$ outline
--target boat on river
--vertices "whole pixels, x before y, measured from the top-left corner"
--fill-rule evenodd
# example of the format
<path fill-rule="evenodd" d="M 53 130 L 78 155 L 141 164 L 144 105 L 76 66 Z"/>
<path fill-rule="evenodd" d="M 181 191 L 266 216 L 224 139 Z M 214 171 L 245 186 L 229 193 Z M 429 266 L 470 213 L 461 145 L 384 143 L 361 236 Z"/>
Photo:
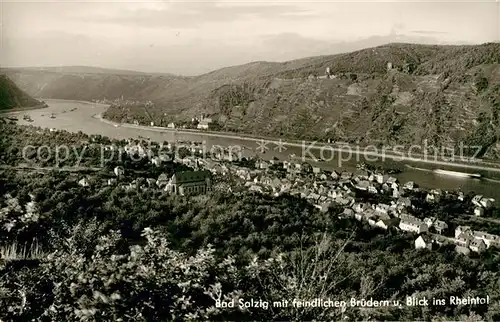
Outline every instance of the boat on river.
<path fill-rule="evenodd" d="M 473 178 L 478 179 L 482 177 L 481 174 L 477 174 L 461 172 L 447 170 L 439 169 L 435 169 L 433 172 L 437 174 L 439 174 L 457 177 L 466 178 Z"/>

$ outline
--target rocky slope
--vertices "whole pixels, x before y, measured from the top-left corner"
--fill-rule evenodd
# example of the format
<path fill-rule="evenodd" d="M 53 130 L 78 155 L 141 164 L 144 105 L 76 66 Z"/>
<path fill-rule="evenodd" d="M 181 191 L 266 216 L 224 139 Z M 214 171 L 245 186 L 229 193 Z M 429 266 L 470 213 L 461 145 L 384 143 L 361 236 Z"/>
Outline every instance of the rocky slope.
<path fill-rule="evenodd" d="M 169 75 L 116 74 L 108 73 L 77 73 L 25 70 L 6 70 L 19 86 L 31 94 L 48 98 L 89 100 L 106 98 L 153 102 L 154 106 L 146 108 L 140 104 L 118 104 L 109 110 L 106 116 L 116 120 L 138 120 L 146 124 L 153 120 L 158 124 L 187 120 L 202 113 L 211 115 L 223 130 L 263 135 L 310 139 L 329 139 L 365 143 L 419 145 L 426 139 L 431 146 L 455 146 L 462 142 L 469 145 L 482 145 L 486 157 L 495 157 L 497 143 L 500 137 L 500 43 L 491 43 L 477 46 L 444 46 L 393 44 L 338 55 L 314 57 L 282 63 L 257 62 L 244 65 L 225 68 L 196 77 L 180 77 Z M 334 79 L 310 79 L 310 75 L 323 75 L 327 66 L 338 77 Z M 394 66 L 393 70 L 387 71 L 388 61 Z"/>

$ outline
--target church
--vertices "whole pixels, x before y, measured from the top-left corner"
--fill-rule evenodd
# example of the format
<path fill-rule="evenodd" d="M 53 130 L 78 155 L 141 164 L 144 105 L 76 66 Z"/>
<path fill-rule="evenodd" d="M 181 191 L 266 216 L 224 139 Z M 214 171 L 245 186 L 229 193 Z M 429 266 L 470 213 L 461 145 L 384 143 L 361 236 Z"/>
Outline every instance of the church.
<path fill-rule="evenodd" d="M 211 190 L 212 183 L 211 180 L 211 175 L 210 171 L 204 170 L 202 171 L 190 171 L 178 172 L 173 175 L 166 187 L 165 190 L 171 193 L 181 195 L 189 195 L 204 194 Z"/>

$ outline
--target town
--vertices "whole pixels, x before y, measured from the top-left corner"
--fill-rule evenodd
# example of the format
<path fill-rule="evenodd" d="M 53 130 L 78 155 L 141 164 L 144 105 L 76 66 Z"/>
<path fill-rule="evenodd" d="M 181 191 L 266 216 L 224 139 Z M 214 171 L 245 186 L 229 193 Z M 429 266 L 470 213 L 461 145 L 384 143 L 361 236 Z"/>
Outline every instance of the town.
<path fill-rule="evenodd" d="M 122 165 L 116 165 L 113 169 L 112 177 L 97 182 L 90 177 L 79 178 L 79 184 L 84 188 L 90 185 L 119 186 L 125 190 L 137 189 L 142 190 L 152 189 L 164 191 L 165 193 L 185 196 L 203 194 L 213 189 L 219 189 L 237 194 L 252 192 L 276 197 L 286 194 L 304 198 L 321 212 L 331 213 L 332 208 L 339 209 L 334 215 L 340 218 L 352 218 L 361 221 L 382 232 L 390 229 L 415 234 L 415 248 L 426 248 L 430 250 L 441 245 L 456 245 L 455 250 L 462 254 L 479 253 L 491 247 L 500 247 L 500 239 L 498 235 L 473 228 L 474 226 L 483 227 L 486 223 L 499 224 L 500 220 L 491 216 L 495 208 L 495 199 L 480 195 L 467 195 L 460 191 L 442 191 L 438 189 L 424 190 L 413 182 L 400 183 L 397 178 L 387 174 L 366 170 L 363 166 L 352 172 L 327 171 L 306 162 L 298 163 L 287 160 L 265 160 L 259 157 L 244 158 L 225 148 L 218 146 L 205 154 L 201 142 L 149 143 L 145 149 L 146 141 L 137 139 L 129 139 L 127 143 L 114 149 L 121 149 L 132 159 L 145 161 L 161 172 L 157 177 L 151 177 L 148 172 L 137 175 L 137 171 L 130 171 Z M 445 214 L 435 211 L 430 215 L 430 209 L 444 203 L 451 204 L 460 210 L 455 218 L 446 218 Z M 469 221 L 468 225 L 455 224 L 455 219 Z M 168 152 L 155 155 L 159 150 Z"/>

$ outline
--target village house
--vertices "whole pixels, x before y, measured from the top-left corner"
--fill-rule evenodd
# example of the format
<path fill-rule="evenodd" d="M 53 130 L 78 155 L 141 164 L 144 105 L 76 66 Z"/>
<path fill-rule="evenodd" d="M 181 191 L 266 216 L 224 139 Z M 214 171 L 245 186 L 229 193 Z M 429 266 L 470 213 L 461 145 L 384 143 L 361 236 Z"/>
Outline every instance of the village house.
<path fill-rule="evenodd" d="M 433 225 L 434 230 L 439 234 L 443 234 L 448 229 L 448 225 L 446 222 L 438 220 L 436 220 Z"/>
<path fill-rule="evenodd" d="M 167 128 L 171 129 L 175 129 L 176 128 L 175 123 L 171 122 L 172 123 L 168 123 Z"/>
<path fill-rule="evenodd" d="M 315 205 L 317 209 L 318 208 L 321 212 L 327 212 L 329 209 L 331 205 L 331 202 L 325 202 Z"/>
<path fill-rule="evenodd" d="M 376 206 L 375 204 L 374 210 L 380 214 L 388 214 L 390 209 L 390 206 L 386 204 L 377 204 Z"/>
<path fill-rule="evenodd" d="M 205 118 L 201 120 L 200 121 L 197 126 L 198 129 L 201 129 L 208 130 L 211 123 L 212 123 L 212 119 L 210 118 Z"/>
<path fill-rule="evenodd" d="M 458 226 L 455 230 L 455 238 L 456 238 L 463 233 L 472 234 L 472 231 L 470 226 Z"/>
<path fill-rule="evenodd" d="M 495 235 L 480 231 L 474 231 L 472 234 L 473 238 L 483 240 L 487 248 L 494 246 L 498 247 L 499 245 L 500 247 L 500 236 Z"/>
<path fill-rule="evenodd" d="M 406 213 L 400 213 L 398 217 L 402 220 L 411 220 L 416 219 L 415 217 Z"/>
<path fill-rule="evenodd" d="M 484 216 L 484 208 L 480 207 L 476 207 L 474 210 L 474 215 L 480 217 Z"/>
<path fill-rule="evenodd" d="M 352 209 L 346 208 L 345 208 L 343 212 L 343 216 L 348 217 L 353 217 L 354 215 L 354 211 Z"/>
<path fill-rule="evenodd" d="M 359 213 L 363 212 L 371 208 L 370 204 L 366 203 L 355 203 L 353 206 L 353 210 L 358 213 Z"/>
<path fill-rule="evenodd" d="M 156 181 L 158 181 L 153 178 L 148 178 L 147 177 L 146 182 L 149 188 L 152 188 L 156 186 Z"/>
<path fill-rule="evenodd" d="M 483 251 L 487 248 L 483 240 L 479 239 L 473 239 L 470 243 L 469 248 L 473 251 L 477 253 L 479 253 Z"/>
<path fill-rule="evenodd" d="M 367 191 L 370 186 L 370 182 L 366 180 L 361 180 L 363 181 L 359 181 L 355 186 L 356 188 L 360 190 Z"/>
<path fill-rule="evenodd" d="M 496 199 L 490 198 L 482 198 L 480 202 L 483 208 L 484 207 L 486 209 L 490 209 L 492 207 L 495 200 Z"/>
<path fill-rule="evenodd" d="M 118 166 L 114 168 L 114 174 L 118 177 L 120 177 L 124 175 L 125 171 L 123 167 L 122 166 Z"/>
<path fill-rule="evenodd" d="M 433 241 L 432 240 L 429 236 L 425 235 L 420 235 L 415 241 L 415 248 L 418 249 L 427 249 L 432 250 L 432 245 Z"/>
<path fill-rule="evenodd" d="M 401 218 L 401 221 L 399 225 L 399 228 L 404 231 L 419 233 L 427 232 L 428 230 L 428 226 L 422 221 L 417 218 L 410 216 L 405 218 Z"/>
<path fill-rule="evenodd" d="M 469 247 L 470 243 L 474 240 L 470 234 L 466 233 L 462 233 L 457 237 L 455 239 L 455 244 L 465 247 Z"/>
<path fill-rule="evenodd" d="M 89 185 L 90 185 L 88 180 L 86 178 L 82 178 L 82 179 L 78 181 L 78 184 L 83 187 L 89 187 Z"/>
<path fill-rule="evenodd" d="M 330 175 L 333 181 L 334 180 L 338 180 L 340 177 L 339 173 L 334 170 L 333 170 Z"/>
<path fill-rule="evenodd" d="M 389 177 L 386 182 L 392 189 L 398 189 L 399 187 L 398 181 L 397 178 L 393 177 Z"/>
<path fill-rule="evenodd" d="M 172 177 L 168 184 L 167 190 L 172 193 L 182 195 L 203 194 L 211 190 L 211 172 L 204 170 L 200 171 L 187 171 L 175 173 Z"/>
<path fill-rule="evenodd" d="M 415 183 L 412 181 L 408 181 L 410 182 L 405 183 L 403 186 L 404 189 L 409 190 L 414 190 L 415 186 Z"/>
<path fill-rule="evenodd" d="M 347 197 L 348 198 L 338 197 L 335 200 L 335 202 L 343 206 L 350 207 L 354 203 L 354 199 Z"/>
<path fill-rule="evenodd" d="M 436 219 L 437 218 L 431 217 L 433 218 L 427 217 L 426 218 L 425 217 L 423 221 L 426 225 L 427 224 L 428 227 L 431 228 L 433 224 Z"/>
<path fill-rule="evenodd" d="M 160 158 L 157 155 L 155 158 L 154 156 L 151 160 L 151 164 L 155 165 L 156 167 L 160 167 L 162 162 Z"/>
<path fill-rule="evenodd" d="M 378 219 L 374 216 L 375 217 L 364 217 L 366 218 L 369 225 L 373 227 L 376 227 L 376 224 Z"/>
<path fill-rule="evenodd" d="M 402 197 L 398 199 L 397 202 L 398 205 L 401 205 L 405 207 L 411 207 L 412 205 L 410 198 L 404 197 Z"/>
<path fill-rule="evenodd" d="M 166 173 L 162 173 L 158 178 L 156 183 L 159 188 L 163 188 L 164 187 L 169 183 L 170 179 L 167 175 Z"/>
<path fill-rule="evenodd" d="M 481 195 L 475 195 L 471 201 L 474 206 L 478 207 L 482 207 L 481 200 L 484 197 Z"/>
<path fill-rule="evenodd" d="M 376 222 L 376 226 L 385 230 L 389 229 L 390 227 L 394 227 L 398 226 L 399 222 L 399 219 L 397 218 L 387 218 L 383 219 L 380 219 Z"/>
<path fill-rule="evenodd" d="M 250 184 L 249 191 L 259 192 L 257 193 L 263 193 L 263 188 L 260 186 L 255 184 L 252 184 L 251 186 Z"/>
<path fill-rule="evenodd" d="M 451 243 L 450 242 L 450 241 L 447 237 L 439 235 L 433 235 L 433 241 L 438 245 L 442 245 Z"/>
<path fill-rule="evenodd" d="M 375 179 L 379 184 L 383 184 L 387 182 L 386 181 L 390 178 L 389 177 L 388 175 L 379 174 L 375 174 Z"/>
<path fill-rule="evenodd" d="M 368 171 L 361 169 L 357 169 L 353 174 L 353 179 L 357 181 L 364 180 L 368 180 L 369 176 L 369 175 Z"/>
<path fill-rule="evenodd" d="M 426 196 L 426 202 L 431 203 L 436 203 L 440 201 L 440 196 L 437 194 L 432 193 L 428 193 Z"/>
<path fill-rule="evenodd" d="M 256 162 L 255 167 L 259 169 L 268 169 L 270 165 L 269 164 L 269 163 L 263 160 L 260 160 Z"/>
<path fill-rule="evenodd" d="M 318 194 L 314 193 L 310 193 L 306 198 L 307 199 L 312 203 L 314 204 L 318 201 L 321 196 Z"/>
<path fill-rule="evenodd" d="M 340 178 L 341 181 L 346 181 L 351 179 L 352 177 L 352 173 L 348 172 L 342 172 Z"/>

